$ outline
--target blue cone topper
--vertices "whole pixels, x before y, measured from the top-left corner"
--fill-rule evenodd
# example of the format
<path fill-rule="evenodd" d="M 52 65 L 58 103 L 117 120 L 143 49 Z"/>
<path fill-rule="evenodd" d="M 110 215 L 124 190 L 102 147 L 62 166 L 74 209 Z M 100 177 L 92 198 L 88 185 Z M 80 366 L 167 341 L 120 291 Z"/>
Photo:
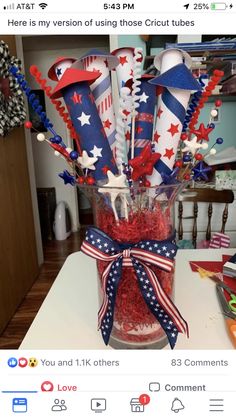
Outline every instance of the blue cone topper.
<path fill-rule="evenodd" d="M 201 91 L 202 89 L 201 85 L 197 81 L 193 76 L 190 70 L 186 66 L 185 64 L 178 64 L 162 74 L 149 81 L 149 83 L 164 87 L 177 89 L 186 90 Z"/>

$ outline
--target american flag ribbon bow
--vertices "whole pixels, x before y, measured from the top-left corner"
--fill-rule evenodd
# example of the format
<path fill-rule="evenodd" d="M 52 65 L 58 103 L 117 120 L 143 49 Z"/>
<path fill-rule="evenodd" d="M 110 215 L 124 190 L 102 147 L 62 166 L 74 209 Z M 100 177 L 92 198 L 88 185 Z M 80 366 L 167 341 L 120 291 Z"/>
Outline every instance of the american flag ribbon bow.
<path fill-rule="evenodd" d="M 188 334 L 188 325 L 174 304 L 162 288 L 158 279 L 151 267 L 153 265 L 167 272 L 171 272 L 173 268 L 177 247 L 170 239 L 159 241 L 149 240 L 141 241 L 135 244 L 125 243 L 119 243 L 115 241 L 101 230 L 97 228 L 92 227 L 87 230 L 85 239 L 82 244 L 81 251 L 87 255 L 97 260 L 109 263 L 102 274 L 101 282 L 103 297 L 103 301 L 98 314 L 98 327 L 101 331 L 103 339 L 106 345 L 108 344 L 113 325 L 115 302 L 119 282 L 122 276 L 122 267 L 133 267 L 135 271 L 138 283 L 143 297 L 149 309 L 158 321 L 165 332 L 168 338 L 171 348 L 174 348 L 179 332 Z"/>

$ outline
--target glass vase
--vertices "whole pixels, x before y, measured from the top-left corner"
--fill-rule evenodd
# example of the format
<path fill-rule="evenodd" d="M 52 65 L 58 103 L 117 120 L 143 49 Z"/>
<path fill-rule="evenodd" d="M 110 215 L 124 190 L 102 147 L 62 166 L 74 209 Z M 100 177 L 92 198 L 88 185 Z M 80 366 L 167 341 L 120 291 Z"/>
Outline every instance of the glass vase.
<path fill-rule="evenodd" d="M 153 243 L 157 246 L 156 242 L 167 240 L 174 242 L 175 231 L 174 222 L 174 202 L 181 188 L 179 184 L 156 187 L 145 187 L 125 188 L 87 187 L 83 187 L 92 204 L 95 226 L 111 238 L 123 249 L 129 248 L 138 243 L 143 242 L 147 247 L 149 242 L 148 252 L 151 252 Z M 167 345 L 168 341 L 166 334 L 162 327 L 146 303 L 137 280 L 137 273 L 133 266 L 123 266 L 116 293 L 113 317 L 113 325 L 109 341 L 109 345 L 117 349 L 160 349 Z M 157 266 L 151 267 L 166 295 L 173 300 L 174 268 L 174 263 L 170 273 Z M 102 305 L 104 297 L 104 290 L 102 286 L 102 277 L 107 268 L 110 261 L 97 260 L 99 298 Z"/>

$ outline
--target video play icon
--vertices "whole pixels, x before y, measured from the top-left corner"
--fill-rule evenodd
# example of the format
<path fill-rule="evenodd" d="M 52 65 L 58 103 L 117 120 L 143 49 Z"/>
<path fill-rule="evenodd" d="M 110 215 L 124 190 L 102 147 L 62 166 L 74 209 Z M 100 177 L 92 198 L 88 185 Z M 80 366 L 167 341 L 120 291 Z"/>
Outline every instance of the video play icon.
<path fill-rule="evenodd" d="M 91 400 L 91 410 L 95 412 L 96 413 L 100 413 L 106 410 L 106 399 L 102 398 L 94 398 L 92 399 Z"/>

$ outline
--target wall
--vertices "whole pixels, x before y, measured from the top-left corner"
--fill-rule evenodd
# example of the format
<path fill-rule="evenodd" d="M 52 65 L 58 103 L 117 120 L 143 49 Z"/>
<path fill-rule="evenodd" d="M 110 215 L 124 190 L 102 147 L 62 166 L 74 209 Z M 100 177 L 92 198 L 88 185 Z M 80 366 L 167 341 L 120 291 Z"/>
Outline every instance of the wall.
<path fill-rule="evenodd" d="M 220 109 L 220 123 L 216 123 L 214 131 L 210 135 L 209 147 L 214 144 L 216 138 L 221 137 L 224 139 L 224 143 L 220 146 L 216 146 L 217 151 L 220 151 L 230 146 L 236 146 L 236 117 L 235 119 L 236 111 L 236 97 L 234 102 L 227 102 L 227 99 L 223 100 L 223 105 Z M 209 119 L 209 115 L 210 111 L 214 105 L 214 103 L 207 103 L 204 108 L 201 114 L 200 121 L 207 125 Z"/>
<path fill-rule="evenodd" d="M 34 64 L 38 66 L 44 77 L 47 77 L 47 72 L 49 68 L 58 56 L 70 56 L 78 58 L 82 55 L 89 49 L 94 47 L 104 50 L 108 49 L 109 42 L 109 38 L 105 36 L 96 37 L 88 36 L 56 36 L 40 36 L 28 37 L 23 38 L 25 66 L 26 70 L 26 77 L 29 82 L 32 89 L 38 89 L 39 87 L 29 73 L 29 69 L 30 65 Z M 64 200 L 69 206 L 72 218 L 72 225 L 73 231 L 77 231 L 79 222 L 78 217 L 76 188 L 74 188 L 69 185 L 64 185 L 63 181 L 58 177 L 58 173 L 62 172 L 67 166 L 65 160 L 60 157 L 55 157 L 53 152 L 49 147 L 47 143 L 39 143 L 36 138 L 36 134 L 32 134 L 32 143 L 37 187 L 56 187 L 56 192 L 57 202 Z M 53 123 L 55 129 L 67 144 L 71 144 L 66 127 L 63 121 L 47 97 L 46 99 L 46 107 L 47 115 Z M 50 80 L 50 85 L 54 86 L 56 83 Z"/>

